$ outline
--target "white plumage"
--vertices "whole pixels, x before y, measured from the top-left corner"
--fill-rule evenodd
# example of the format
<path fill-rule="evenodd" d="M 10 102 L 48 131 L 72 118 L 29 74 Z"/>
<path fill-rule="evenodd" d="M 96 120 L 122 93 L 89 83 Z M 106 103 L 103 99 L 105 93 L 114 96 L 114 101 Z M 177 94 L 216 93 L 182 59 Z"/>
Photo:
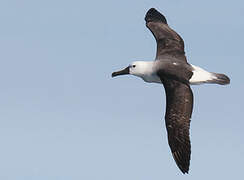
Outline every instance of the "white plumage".
<path fill-rule="evenodd" d="M 197 66 L 191 64 L 191 66 L 192 66 L 194 70 L 193 71 L 192 70 L 193 74 L 190 80 L 189 79 L 190 84 L 197 85 L 195 84 L 200 84 L 204 83 L 211 82 L 211 80 L 213 80 L 217 78 L 214 74 L 207 71 Z"/>

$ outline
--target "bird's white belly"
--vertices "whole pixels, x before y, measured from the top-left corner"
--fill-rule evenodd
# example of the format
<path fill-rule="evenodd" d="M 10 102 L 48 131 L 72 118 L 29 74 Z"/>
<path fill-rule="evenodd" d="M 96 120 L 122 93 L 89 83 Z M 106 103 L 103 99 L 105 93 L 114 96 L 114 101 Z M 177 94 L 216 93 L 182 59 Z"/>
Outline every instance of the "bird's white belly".
<path fill-rule="evenodd" d="M 152 74 L 148 75 L 143 75 L 142 78 L 145 82 L 154 83 L 162 83 L 159 77 L 155 74 Z"/>

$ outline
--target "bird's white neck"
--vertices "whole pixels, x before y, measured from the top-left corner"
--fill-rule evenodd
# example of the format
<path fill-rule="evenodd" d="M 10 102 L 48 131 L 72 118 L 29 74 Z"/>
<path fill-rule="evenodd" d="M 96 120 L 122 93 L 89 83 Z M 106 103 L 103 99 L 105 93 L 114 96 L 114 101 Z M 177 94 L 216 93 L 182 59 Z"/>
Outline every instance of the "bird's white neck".
<path fill-rule="evenodd" d="M 148 82 L 161 83 L 161 81 L 160 79 L 155 72 L 154 63 L 156 61 L 135 61 L 137 62 L 133 62 L 132 65 L 135 65 L 135 68 L 131 68 L 130 70 L 130 74 L 140 77 L 145 81 Z"/>

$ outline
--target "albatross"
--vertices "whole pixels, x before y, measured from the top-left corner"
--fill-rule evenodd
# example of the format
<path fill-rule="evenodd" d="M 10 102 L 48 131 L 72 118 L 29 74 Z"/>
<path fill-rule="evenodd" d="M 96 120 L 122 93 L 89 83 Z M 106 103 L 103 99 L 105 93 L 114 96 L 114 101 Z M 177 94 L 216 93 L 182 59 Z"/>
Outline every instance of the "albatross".
<path fill-rule="evenodd" d="M 130 74 L 142 78 L 145 82 L 152 83 L 158 83 L 163 84 L 166 96 L 166 106 L 165 121 L 168 137 L 168 142 L 174 159 L 177 165 L 183 174 L 188 173 L 190 164 L 191 146 L 189 134 L 190 122 L 193 106 L 193 94 L 190 85 L 197 84 L 210 83 L 224 85 L 229 84 L 230 80 L 226 75 L 217 73 L 209 72 L 197 66 L 188 63 L 185 55 L 183 39 L 174 30 L 170 28 L 164 15 L 163 15 L 155 9 L 151 7 L 145 15 L 146 26 L 152 33 L 157 43 L 156 59 L 152 61 L 137 61 L 133 62 L 123 70 L 112 73 L 112 77 Z"/>

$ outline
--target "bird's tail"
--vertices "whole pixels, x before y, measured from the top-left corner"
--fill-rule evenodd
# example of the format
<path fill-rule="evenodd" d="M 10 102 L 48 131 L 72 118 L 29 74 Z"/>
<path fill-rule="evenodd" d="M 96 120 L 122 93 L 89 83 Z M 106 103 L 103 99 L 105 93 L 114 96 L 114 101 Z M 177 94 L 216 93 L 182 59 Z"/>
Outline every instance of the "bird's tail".
<path fill-rule="evenodd" d="M 208 83 L 214 83 L 222 85 L 226 85 L 230 83 L 230 81 L 229 77 L 224 74 L 215 73 L 211 73 L 212 77 L 211 80 L 208 80 Z"/>
<path fill-rule="evenodd" d="M 209 72 L 197 66 L 193 65 L 191 65 L 193 70 L 193 74 L 190 80 L 188 81 L 192 84 L 212 83 L 215 84 L 225 85 L 230 83 L 230 78 L 223 74 Z"/>

